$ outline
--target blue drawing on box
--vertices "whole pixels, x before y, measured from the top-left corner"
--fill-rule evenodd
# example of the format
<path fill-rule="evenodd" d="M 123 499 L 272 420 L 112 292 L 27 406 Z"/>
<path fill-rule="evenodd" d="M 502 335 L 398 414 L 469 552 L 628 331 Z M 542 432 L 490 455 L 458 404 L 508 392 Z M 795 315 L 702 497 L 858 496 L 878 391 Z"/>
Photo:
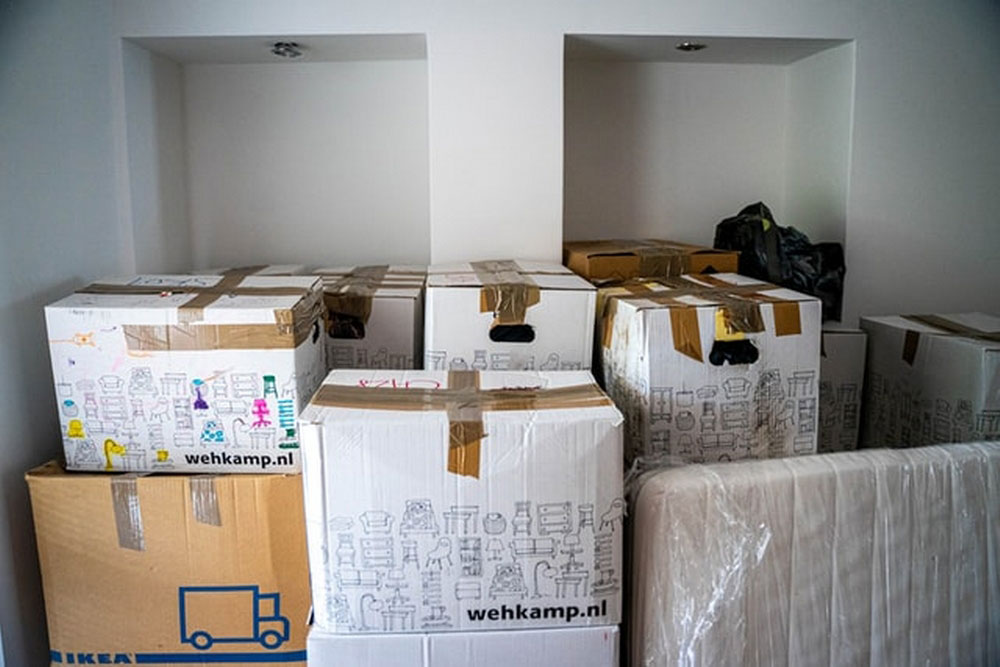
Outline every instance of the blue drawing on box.
<path fill-rule="evenodd" d="M 203 443 L 225 443 L 225 435 L 222 426 L 217 422 L 213 420 L 209 420 L 205 422 L 200 438 Z"/>
<path fill-rule="evenodd" d="M 290 638 L 290 621 L 280 613 L 280 593 L 261 593 L 257 585 L 238 586 L 192 586 L 179 588 L 179 622 L 181 642 L 189 644 L 200 650 L 207 650 L 217 643 L 258 643 L 266 649 L 277 649 Z M 245 614 L 248 633 L 240 636 L 229 635 L 223 628 L 232 627 L 232 620 L 218 613 L 220 609 Z"/>

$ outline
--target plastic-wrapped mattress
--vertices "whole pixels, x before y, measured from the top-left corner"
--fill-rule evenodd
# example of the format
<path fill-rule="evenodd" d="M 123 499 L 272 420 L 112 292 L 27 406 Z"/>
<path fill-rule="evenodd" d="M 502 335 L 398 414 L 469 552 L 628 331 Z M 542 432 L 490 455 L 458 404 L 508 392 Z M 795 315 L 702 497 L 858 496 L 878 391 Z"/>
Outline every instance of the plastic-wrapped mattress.
<path fill-rule="evenodd" d="M 631 603 L 627 650 L 632 665 L 1000 665 L 1000 441 L 899 450 L 870 450 L 786 459 L 671 468 L 643 475 L 634 504 Z"/>

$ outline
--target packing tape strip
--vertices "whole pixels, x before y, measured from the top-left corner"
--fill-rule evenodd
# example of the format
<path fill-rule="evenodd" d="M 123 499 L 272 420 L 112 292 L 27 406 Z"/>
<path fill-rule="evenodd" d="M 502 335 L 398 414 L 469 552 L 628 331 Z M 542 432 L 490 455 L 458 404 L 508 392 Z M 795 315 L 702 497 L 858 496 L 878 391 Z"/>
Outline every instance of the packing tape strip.
<path fill-rule="evenodd" d="M 449 441 L 447 470 L 454 474 L 478 478 L 480 470 L 481 440 L 485 437 L 481 408 L 475 400 L 469 402 L 453 401 L 446 404 L 449 422 Z M 448 377 L 448 388 L 473 394 L 479 390 L 479 371 L 450 371 Z"/>
<path fill-rule="evenodd" d="M 978 329 L 950 320 L 944 316 L 930 314 L 932 315 L 902 315 L 903 319 L 934 328 L 940 331 L 931 335 L 948 335 L 958 337 L 969 338 L 986 342 L 995 342 L 1000 343 L 1000 332 L 991 332 Z M 913 330 L 907 330 L 905 334 L 902 359 L 908 364 L 912 366 L 916 358 L 920 337 L 920 332 Z"/>
<path fill-rule="evenodd" d="M 194 517 L 197 522 L 214 526 L 222 526 L 215 481 L 216 475 L 198 475 L 189 477 L 189 495 Z"/>
<path fill-rule="evenodd" d="M 389 265 L 374 265 L 358 267 L 329 285 L 324 285 L 324 302 L 329 313 L 350 316 L 367 323 L 370 317 L 374 295 L 380 285 L 384 282 L 389 269 Z"/>
<path fill-rule="evenodd" d="M 137 476 L 134 472 L 112 476 L 110 482 L 113 510 L 119 545 L 122 548 L 138 551 L 144 551 L 145 546 L 144 542 L 143 525 L 137 486 Z"/>
<path fill-rule="evenodd" d="M 524 325 L 527 309 L 540 302 L 540 289 L 530 277 L 521 273 L 515 261 L 472 261 L 471 266 L 482 284 L 480 292 L 480 313 L 491 312 L 496 316 L 492 325 Z"/>
<path fill-rule="evenodd" d="M 378 387 L 374 388 L 323 384 L 314 396 L 310 404 L 319 406 L 358 409 L 412 411 L 444 411 L 449 421 L 448 471 L 456 474 L 479 477 L 480 441 L 486 436 L 482 426 L 482 412 L 498 411 L 584 408 L 612 406 L 611 400 L 594 384 L 580 385 L 550 389 L 482 389 L 478 387 L 477 371 L 465 371 L 449 374 L 449 386 L 445 389 L 405 389 Z"/>

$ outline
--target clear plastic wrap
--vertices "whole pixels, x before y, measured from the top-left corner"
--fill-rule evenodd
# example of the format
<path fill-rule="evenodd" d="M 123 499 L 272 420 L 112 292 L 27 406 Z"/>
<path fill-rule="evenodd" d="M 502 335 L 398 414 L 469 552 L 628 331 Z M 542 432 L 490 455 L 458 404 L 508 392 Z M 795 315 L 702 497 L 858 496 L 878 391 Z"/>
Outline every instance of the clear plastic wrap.
<path fill-rule="evenodd" d="M 975 665 L 1000 664 L 1000 441 L 899 450 L 868 450 L 788 459 L 668 468 L 638 476 L 633 504 L 631 599 L 626 648 L 632 665 Z"/>

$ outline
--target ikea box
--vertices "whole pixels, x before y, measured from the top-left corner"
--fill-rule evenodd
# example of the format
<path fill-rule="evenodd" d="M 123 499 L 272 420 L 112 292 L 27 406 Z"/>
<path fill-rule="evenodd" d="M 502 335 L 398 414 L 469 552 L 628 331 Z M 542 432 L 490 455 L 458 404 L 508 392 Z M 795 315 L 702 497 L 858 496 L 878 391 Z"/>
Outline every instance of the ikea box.
<path fill-rule="evenodd" d="M 622 497 L 621 415 L 586 372 L 405 372 L 333 370 L 301 416 L 307 525 L 316 628 L 337 633 L 413 632 L 606 625 L 620 621 Z"/>
<path fill-rule="evenodd" d="M 639 278 L 668 277 L 691 273 L 713 273 L 738 272 L 738 251 L 716 249 L 673 241 L 653 239 L 633 240 L 601 240 L 564 242 L 564 264 L 578 274 L 592 281 L 618 281 Z"/>
<path fill-rule="evenodd" d="M 820 301 L 812 297 L 735 274 L 716 274 L 659 279 L 655 292 L 610 298 L 603 322 L 603 372 L 608 392 L 625 414 L 627 458 L 669 457 L 686 462 L 724 461 L 745 458 L 767 458 L 815 453 L 817 446 L 819 365 L 820 361 Z"/>
<path fill-rule="evenodd" d="M 578 370 L 591 368 L 595 290 L 591 284 L 560 265 L 517 260 L 480 262 L 430 266 L 427 284 L 425 323 L 425 368 L 432 370 Z"/>
<path fill-rule="evenodd" d="M 49 344 L 67 466 L 75 470 L 231 472 L 287 472 L 300 470 L 295 418 L 322 379 L 325 369 L 322 329 L 322 291 L 318 277 L 147 275 L 101 281 L 45 307 Z"/>
<path fill-rule="evenodd" d="M 300 475 L 157 475 L 68 473 L 53 461 L 27 473 L 44 598 L 51 664 L 304 664 L 310 601 Z"/>
<path fill-rule="evenodd" d="M 820 376 L 820 399 L 819 412 L 820 422 L 818 451 L 822 453 L 857 449 L 860 428 L 861 404 L 865 367 L 867 336 L 862 330 L 840 329 L 823 326 L 822 333 Z"/>
<path fill-rule="evenodd" d="M 982 313 L 861 317 L 861 328 L 868 333 L 868 349 L 862 443 L 866 447 L 904 447 L 1000 438 L 1000 318 Z"/>
<path fill-rule="evenodd" d="M 324 298 L 328 314 L 326 342 L 328 369 L 351 368 L 411 369 L 419 367 L 423 358 L 423 293 L 426 274 L 426 266 L 385 266 L 337 267 L 317 269 L 324 281 Z"/>
<path fill-rule="evenodd" d="M 552 667 L 562 665 L 577 667 L 617 667 L 619 651 L 619 633 L 616 625 L 562 629 L 406 634 L 387 634 L 376 636 L 330 634 L 313 628 L 308 636 L 308 663 L 312 666 L 350 665 L 354 667 L 465 667 L 472 665 L 479 667 L 508 667 L 513 664 L 522 667 Z"/>

